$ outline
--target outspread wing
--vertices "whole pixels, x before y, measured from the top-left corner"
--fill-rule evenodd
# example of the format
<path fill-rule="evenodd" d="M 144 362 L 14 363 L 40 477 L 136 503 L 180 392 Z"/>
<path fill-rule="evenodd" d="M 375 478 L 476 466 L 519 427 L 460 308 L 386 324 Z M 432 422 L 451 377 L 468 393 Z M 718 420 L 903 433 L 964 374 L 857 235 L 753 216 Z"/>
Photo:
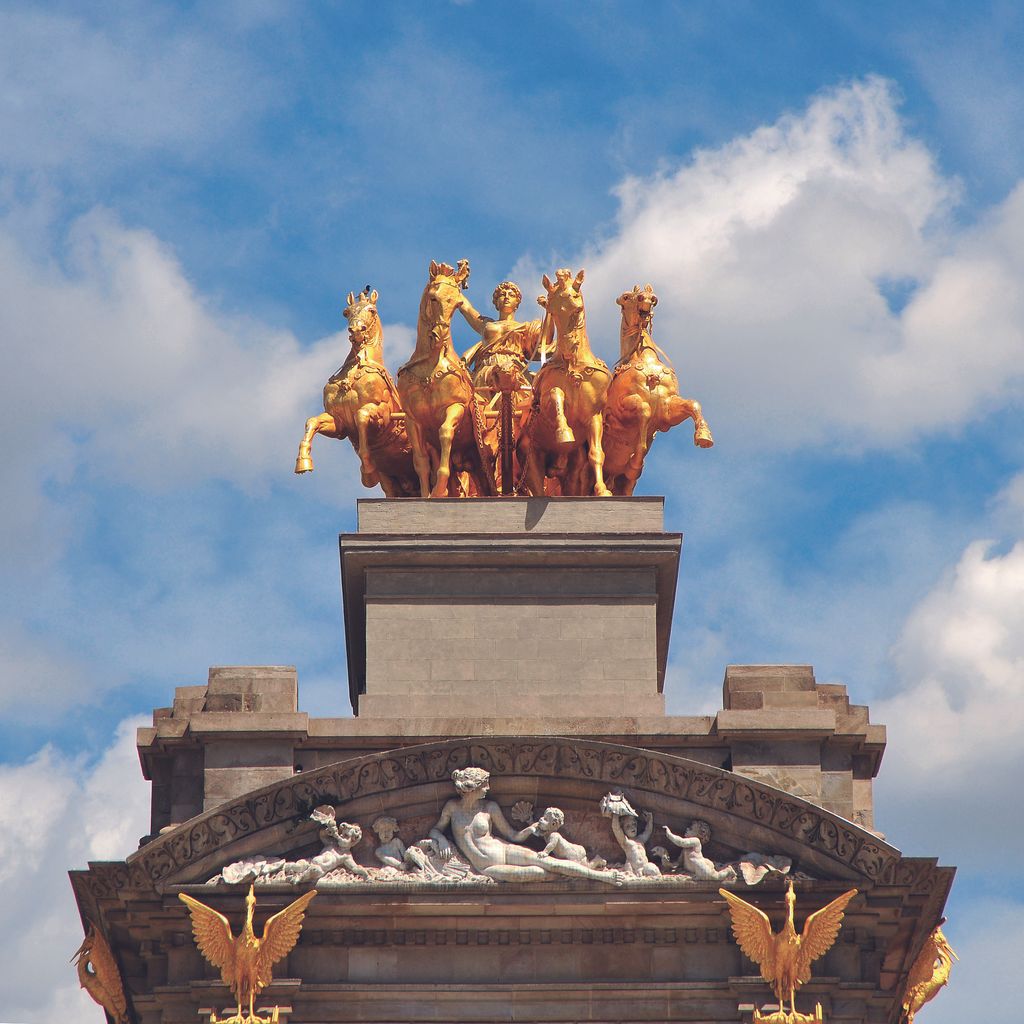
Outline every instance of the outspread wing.
<path fill-rule="evenodd" d="M 264 928 L 258 954 L 257 967 L 257 981 L 260 987 L 266 987 L 272 979 L 272 966 L 286 956 L 294 947 L 300 934 L 306 909 L 318 892 L 314 889 L 300 897 L 281 911 L 269 918 Z"/>
<path fill-rule="evenodd" d="M 762 977 L 771 985 L 775 980 L 775 943 L 769 918 L 760 910 L 734 894 L 724 889 L 719 889 L 720 894 L 729 902 L 734 936 L 743 953 L 751 960 L 759 965 Z"/>
<path fill-rule="evenodd" d="M 803 984 L 811 978 L 810 964 L 826 953 L 834 943 L 838 935 L 847 905 L 857 893 L 857 888 L 848 891 L 808 917 L 805 923 L 801 937 L 798 967 L 798 981 Z"/>
<path fill-rule="evenodd" d="M 234 989 L 236 972 L 235 951 L 235 941 L 227 918 L 223 915 L 190 896 L 179 892 L 179 898 L 189 908 L 195 941 L 201 953 L 208 961 L 221 970 L 222 979 L 227 986 Z"/>

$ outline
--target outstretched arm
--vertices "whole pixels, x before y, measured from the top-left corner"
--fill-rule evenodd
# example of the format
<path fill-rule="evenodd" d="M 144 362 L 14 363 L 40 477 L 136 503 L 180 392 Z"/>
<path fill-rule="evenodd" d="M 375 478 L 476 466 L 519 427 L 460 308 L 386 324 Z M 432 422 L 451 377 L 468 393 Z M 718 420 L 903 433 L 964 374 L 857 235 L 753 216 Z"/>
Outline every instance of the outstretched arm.
<path fill-rule="evenodd" d="M 535 823 L 525 827 L 514 835 L 510 837 L 513 842 L 521 842 L 531 836 L 536 835 L 537 825 Z"/>
<path fill-rule="evenodd" d="M 611 825 L 614 837 L 625 852 L 628 849 L 626 843 L 627 841 L 620 824 L 619 815 L 613 815 L 611 819 Z"/>
<path fill-rule="evenodd" d="M 479 334 L 483 333 L 486 324 L 492 322 L 493 318 L 484 316 L 479 313 L 468 298 L 464 295 L 459 308 L 471 328 Z"/>
<path fill-rule="evenodd" d="M 663 826 L 665 832 L 668 839 L 675 845 L 683 849 L 690 849 L 699 844 L 699 840 L 693 838 L 683 837 L 679 836 L 671 831 L 668 826 Z"/>
<path fill-rule="evenodd" d="M 650 838 L 653 831 L 653 812 L 645 812 L 646 825 L 644 830 L 637 838 L 641 844 L 645 844 Z"/>

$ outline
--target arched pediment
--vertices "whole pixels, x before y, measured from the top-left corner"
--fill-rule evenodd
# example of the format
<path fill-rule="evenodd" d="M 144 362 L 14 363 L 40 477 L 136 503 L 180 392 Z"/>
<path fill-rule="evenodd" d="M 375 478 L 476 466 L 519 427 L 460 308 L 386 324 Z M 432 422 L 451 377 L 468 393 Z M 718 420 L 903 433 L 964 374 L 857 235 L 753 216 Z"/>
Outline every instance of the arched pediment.
<path fill-rule="evenodd" d="M 260 852 L 282 855 L 315 841 L 315 829 L 307 818 L 316 805 L 334 804 L 340 819 L 362 823 L 364 830 L 380 814 L 392 815 L 400 821 L 434 819 L 454 792 L 450 779 L 452 770 L 476 764 L 492 773 L 491 794 L 506 810 L 521 799 L 539 806 L 558 805 L 570 815 L 593 814 L 601 797 L 610 790 L 622 789 L 639 805 L 674 827 L 698 817 L 710 822 L 716 842 L 732 849 L 788 856 L 797 868 L 818 877 L 889 884 L 913 884 L 922 861 L 904 861 L 898 851 L 873 834 L 820 807 L 734 773 L 685 758 L 622 745 L 566 737 L 455 739 L 401 748 L 337 762 L 254 791 L 203 814 L 150 842 L 127 860 L 131 887 L 154 888 L 205 881 L 228 863 Z"/>

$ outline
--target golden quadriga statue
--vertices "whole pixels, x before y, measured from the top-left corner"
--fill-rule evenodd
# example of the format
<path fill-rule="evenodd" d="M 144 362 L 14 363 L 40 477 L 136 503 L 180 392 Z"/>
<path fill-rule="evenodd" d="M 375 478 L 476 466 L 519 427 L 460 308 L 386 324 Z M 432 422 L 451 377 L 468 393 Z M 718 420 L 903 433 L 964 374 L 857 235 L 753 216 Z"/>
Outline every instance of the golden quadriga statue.
<path fill-rule="evenodd" d="M 352 353 L 324 389 L 324 414 L 308 419 L 295 467 L 297 474 L 312 470 L 311 444 L 316 432 L 339 438 L 349 437 L 359 453 L 364 486 L 380 484 L 386 496 L 467 497 L 518 494 L 567 496 L 632 494 L 655 434 L 692 418 L 696 446 L 711 447 L 714 442 L 698 401 L 679 397 L 677 377 L 666 355 L 651 339 L 652 313 L 658 300 L 650 285 L 636 286 L 617 300 L 621 309 L 620 358 L 613 372 L 590 348 L 582 289 L 584 271 L 557 270 L 553 280 L 544 274 L 543 317 L 529 322 L 515 319 L 522 293 L 516 284 L 505 280 L 493 292 L 497 318 L 481 315 L 463 293 L 471 270 L 464 259 L 456 267 L 432 261 L 419 309 L 415 351 L 392 381 L 382 361 L 382 331 L 376 309 L 377 292 L 350 295 L 346 309 Z M 453 342 L 452 319 L 457 309 L 481 339 L 460 357 Z M 529 363 L 540 361 L 540 369 L 531 377 Z"/>

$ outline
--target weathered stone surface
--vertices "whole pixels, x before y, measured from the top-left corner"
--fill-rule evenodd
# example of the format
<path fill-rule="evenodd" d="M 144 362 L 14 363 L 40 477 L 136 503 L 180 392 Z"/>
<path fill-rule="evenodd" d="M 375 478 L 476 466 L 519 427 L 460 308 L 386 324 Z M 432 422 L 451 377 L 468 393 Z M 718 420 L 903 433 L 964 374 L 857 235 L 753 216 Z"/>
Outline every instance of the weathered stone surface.
<path fill-rule="evenodd" d="M 658 712 L 664 707 L 655 697 L 663 688 L 681 538 L 661 532 L 661 499 L 613 499 L 595 502 L 577 499 L 516 499 L 509 501 L 361 502 L 358 533 L 340 538 L 351 700 L 358 715 L 394 717 L 395 701 L 376 698 L 400 696 L 402 683 L 410 700 L 434 698 L 434 717 L 507 717 L 527 713 L 519 705 L 524 693 L 544 693 L 548 698 L 546 717 L 573 716 L 591 681 L 624 683 L 619 710 L 597 693 L 603 713 Z M 464 692 L 449 687 L 456 680 L 488 692 L 487 700 L 474 700 L 471 712 L 459 707 Z M 574 683 L 554 690 L 540 684 L 555 679 Z"/>
<path fill-rule="evenodd" d="M 341 796 L 347 818 L 365 821 L 382 812 L 416 823 L 431 822 L 450 793 L 449 768 L 471 760 L 510 773 L 493 777 L 495 798 L 507 808 L 516 797 L 555 802 L 569 811 L 573 828 L 582 828 L 578 816 L 614 780 L 664 821 L 684 820 L 698 811 L 729 844 L 783 837 L 805 866 L 828 877 L 800 882 L 802 911 L 812 912 L 855 883 L 860 890 L 837 944 L 824 958 L 802 996 L 840 1008 L 835 1020 L 889 1020 L 898 998 L 898 982 L 920 935 L 940 912 L 952 875 L 931 861 L 907 859 L 871 835 L 781 793 L 765 791 L 735 775 L 643 751 L 585 742 L 508 739 L 454 741 L 356 760 L 278 783 L 270 789 L 246 795 L 144 846 L 127 864 L 96 865 L 72 877 L 82 911 L 100 922 L 119 948 L 141 1021 L 162 1024 L 194 1019 L 197 1007 L 226 1003 L 214 973 L 205 967 L 192 946 L 188 918 L 174 894 L 241 847 L 302 851 L 307 840 L 294 812 L 329 793 Z M 686 891 L 659 888 L 610 890 L 589 882 L 558 882 L 426 891 L 368 883 L 342 892 L 322 891 L 311 906 L 299 944 L 260 1003 L 292 1005 L 295 1021 L 509 1020 L 509 1007 L 521 1007 L 523 1020 L 735 1022 L 738 1004 L 771 999 L 730 938 L 727 912 L 714 884 L 697 883 Z M 242 905 L 242 888 L 191 886 L 192 892 L 238 924 Z M 294 889 L 261 888 L 257 925 L 294 898 Z M 782 900 L 780 884 L 767 882 L 750 897 L 777 919 Z"/>
<path fill-rule="evenodd" d="M 398 502 L 384 499 L 361 499 L 357 501 L 358 528 L 361 533 L 438 534 L 474 533 L 533 533 L 592 534 L 629 532 L 636 533 L 660 533 L 663 529 L 664 498 L 653 496 L 626 498 L 503 498 L 496 501 L 465 501 L 461 499 L 411 499 Z"/>

